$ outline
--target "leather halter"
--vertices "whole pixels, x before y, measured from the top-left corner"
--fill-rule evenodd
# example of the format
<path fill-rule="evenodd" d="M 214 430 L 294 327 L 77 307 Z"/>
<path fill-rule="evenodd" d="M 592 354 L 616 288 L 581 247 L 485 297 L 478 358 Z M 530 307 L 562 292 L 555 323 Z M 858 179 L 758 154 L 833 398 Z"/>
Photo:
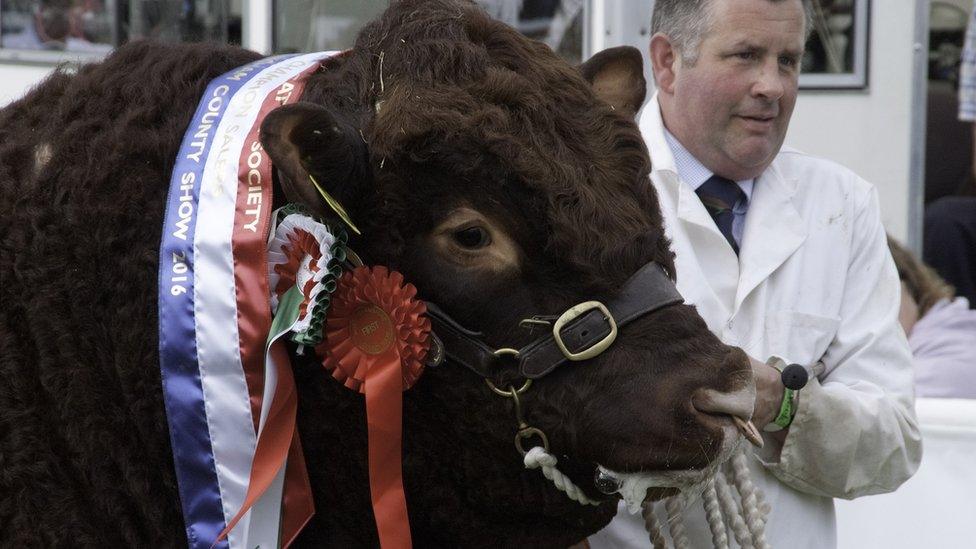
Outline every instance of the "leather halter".
<path fill-rule="evenodd" d="M 486 379 L 491 377 L 492 367 L 508 357 L 518 361 L 521 377 L 531 380 L 544 376 L 565 362 L 589 359 L 601 353 L 613 343 L 619 328 L 643 316 L 672 305 L 683 303 L 683 298 L 660 264 L 650 262 L 633 274 L 617 294 L 605 304 L 595 301 L 582 303 L 567 310 L 556 320 L 550 333 L 537 339 L 517 350 L 508 348 L 495 349 L 482 342 L 482 334 L 464 328 L 433 303 L 427 302 L 428 314 L 431 319 L 433 332 L 442 343 L 431 348 L 433 363 L 440 363 L 445 355 Z"/>

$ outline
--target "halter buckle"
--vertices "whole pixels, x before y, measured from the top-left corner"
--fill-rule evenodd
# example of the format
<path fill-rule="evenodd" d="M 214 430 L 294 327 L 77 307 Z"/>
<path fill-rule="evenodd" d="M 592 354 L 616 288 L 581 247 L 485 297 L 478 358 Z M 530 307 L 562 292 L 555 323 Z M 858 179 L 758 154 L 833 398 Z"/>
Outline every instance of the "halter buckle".
<path fill-rule="evenodd" d="M 558 347 L 567 359 L 571 361 L 580 361 L 590 359 L 602 353 L 615 341 L 618 333 L 618 327 L 608 308 L 599 301 L 588 301 L 574 306 L 567 310 L 558 318 L 553 326 L 553 336 Z M 598 310 L 603 314 L 611 329 L 609 334 L 589 347 L 577 353 L 570 352 L 563 340 L 560 332 L 565 325 L 592 310 Z"/>

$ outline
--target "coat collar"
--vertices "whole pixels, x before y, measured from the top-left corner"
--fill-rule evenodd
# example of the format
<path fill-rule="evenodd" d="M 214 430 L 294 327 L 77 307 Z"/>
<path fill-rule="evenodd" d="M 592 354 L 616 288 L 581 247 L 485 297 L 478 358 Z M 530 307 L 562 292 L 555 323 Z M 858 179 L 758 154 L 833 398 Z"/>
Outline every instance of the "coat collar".
<path fill-rule="evenodd" d="M 652 178 L 659 193 L 667 193 L 675 204 L 678 223 L 684 225 L 689 238 L 694 239 L 695 257 L 703 272 L 710 273 L 709 284 L 732 313 L 738 309 L 751 292 L 765 280 L 799 248 L 807 237 L 806 226 L 793 201 L 798 181 L 784 176 L 776 161 L 756 179 L 747 215 L 740 255 L 736 257 L 696 195 L 689 185 L 683 183 L 678 176 L 674 157 L 666 140 L 657 92 L 643 109 L 640 121 L 640 128 L 648 148 L 652 163 Z"/>
<path fill-rule="evenodd" d="M 655 172 L 662 171 L 669 171 L 676 176 L 677 172 L 674 158 L 665 138 L 663 119 L 661 115 L 658 97 L 659 92 L 655 92 L 642 111 L 639 124 L 642 135 L 648 148 L 652 163 L 652 168 Z"/>
<path fill-rule="evenodd" d="M 652 180 L 656 182 L 658 192 L 664 192 L 672 197 L 678 219 L 685 223 L 693 224 L 707 232 L 714 233 L 715 238 L 721 239 L 720 243 L 726 242 L 723 237 L 692 188 L 680 180 L 674 156 L 665 136 L 665 129 L 658 100 L 658 96 L 656 92 L 642 112 L 640 123 L 640 129 L 647 145 L 652 165 Z M 728 252 L 734 256 L 730 248 Z"/>
<path fill-rule="evenodd" d="M 694 190 L 696 191 L 715 174 L 698 160 L 680 141 L 665 129 L 665 139 L 674 158 L 675 167 L 679 177 Z M 735 181 L 745 195 L 745 202 L 747 205 L 751 197 L 754 183 L 754 179 Z"/>

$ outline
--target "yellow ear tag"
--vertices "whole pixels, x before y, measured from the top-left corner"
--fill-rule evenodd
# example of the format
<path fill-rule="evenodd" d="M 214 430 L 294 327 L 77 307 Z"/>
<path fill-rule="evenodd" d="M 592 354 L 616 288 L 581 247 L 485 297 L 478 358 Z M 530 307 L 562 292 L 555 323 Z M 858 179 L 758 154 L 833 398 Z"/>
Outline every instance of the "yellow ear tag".
<path fill-rule="evenodd" d="M 309 174 L 309 178 L 323 198 L 333 211 L 358 235 L 362 235 L 360 231 L 352 222 L 348 214 L 339 202 L 323 189 L 311 174 Z"/>

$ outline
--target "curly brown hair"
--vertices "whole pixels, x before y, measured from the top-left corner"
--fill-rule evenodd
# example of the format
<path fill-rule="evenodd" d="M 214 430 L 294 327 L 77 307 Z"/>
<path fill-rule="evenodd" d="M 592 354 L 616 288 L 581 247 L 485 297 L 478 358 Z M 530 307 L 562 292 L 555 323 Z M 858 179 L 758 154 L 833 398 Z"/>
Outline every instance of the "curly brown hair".
<path fill-rule="evenodd" d="M 924 316 L 933 305 L 943 299 L 952 299 L 955 295 L 955 289 L 943 279 L 930 267 L 926 265 L 913 254 L 889 235 L 887 241 L 901 281 L 906 285 L 909 293 L 916 302 L 918 306 L 919 317 Z"/>

